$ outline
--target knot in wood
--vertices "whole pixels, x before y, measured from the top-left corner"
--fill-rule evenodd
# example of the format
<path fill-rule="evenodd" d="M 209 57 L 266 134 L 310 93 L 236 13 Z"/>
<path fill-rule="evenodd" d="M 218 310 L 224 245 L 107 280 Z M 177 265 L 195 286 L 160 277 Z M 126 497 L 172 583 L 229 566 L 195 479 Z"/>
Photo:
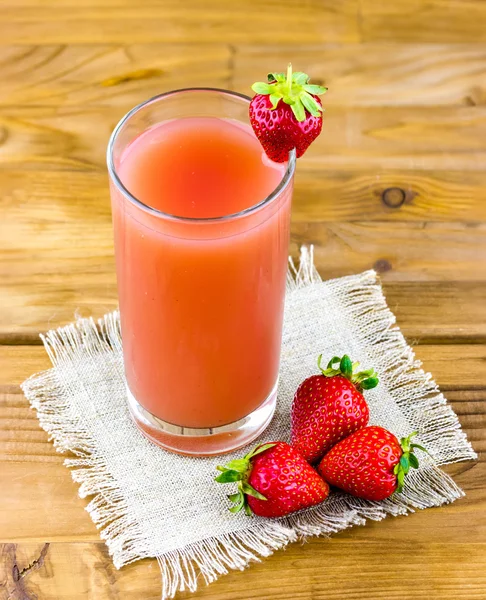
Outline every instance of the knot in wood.
<path fill-rule="evenodd" d="M 405 191 L 401 188 L 395 187 L 391 187 L 386 189 L 382 192 L 382 200 L 385 205 L 391 208 L 398 208 L 402 206 L 406 199 L 406 195 Z"/>

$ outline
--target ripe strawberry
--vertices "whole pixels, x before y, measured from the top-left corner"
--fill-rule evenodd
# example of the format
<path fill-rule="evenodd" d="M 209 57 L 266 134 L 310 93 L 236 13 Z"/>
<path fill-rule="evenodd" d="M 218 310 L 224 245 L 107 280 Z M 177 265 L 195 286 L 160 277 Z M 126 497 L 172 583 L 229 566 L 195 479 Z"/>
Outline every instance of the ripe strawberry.
<path fill-rule="evenodd" d="M 308 147 L 320 133 L 322 128 L 322 105 L 318 96 L 326 92 L 327 88 L 317 85 L 310 85 L 307 74 L 300 72 L 292 73 L 292 68 L 289 63 L 287 74 L 281 73 L 272 73 L 268 75 L 268 83 L 258 82 L 252 85 L 252 89 L 256 94 L 251 101 L 249 110 L 250 122 L 255 133 L 269 158 L 276 162 L 284 162 L 288 160 L 289 152 L 295 148 L 297 157 L 302 156 Z"/>
<path fill-rule="evenodd" d="M 354 432 L 366 426 L 369 419 L 369 408 L 360 390 L 374 388 L 378 383 L 378 379 L 373 369 L 355 373 L 353 372 L 359 363 L 353 364 L 346 354 L 342 358 L 333 357 L 325 370 L 321 368 L 321 355 L 318 359 L 318 366 L 322 374 L 309 377 L 298 388 L 294 397 L 291 416 L 292 430 L 292 445 L 311 463 L 316 462 L 339 441 Z"/>
<path fill-rule="evenodd" d="M 376 426 L 369 426 L 354 433 L 334 446 L 324 457 L 318 466 L 318 471 L 328 483 L 360 498 L 377 501 L 390 497 L 395 491 L 402 492 L 404 479 L 410 468 L 418 468 L 419 464 L 414 450 L 418 448 L 426 452 L 425 448 L 410 441 L 418 432 L 413 433 L 399 442 L 393 434 L 384 428 Z"/>
<path fill-rule="evenodd" d="M 265 517 L 281 517 L 323 502 L 329 494 L 329 486 L 293 447 L 283 442 L 272 442 L 257 447 L 243 458 L 230 461 L 225 467 L 216 467 L 222 472 L 215 480 L 220 483 L 238 482 L 238 492 L 227 497 L 235 504 L 229 510 L 235 514 L 244 508 L 248 515 L 254 514 Z"/>

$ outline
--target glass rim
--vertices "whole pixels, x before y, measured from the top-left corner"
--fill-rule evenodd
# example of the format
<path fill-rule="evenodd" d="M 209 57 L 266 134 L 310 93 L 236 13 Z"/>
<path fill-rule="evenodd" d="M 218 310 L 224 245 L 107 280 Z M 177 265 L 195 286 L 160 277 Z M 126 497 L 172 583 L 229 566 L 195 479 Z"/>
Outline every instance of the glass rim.
<path fill-rule="evenodd" d="M 107 149 L 107 164 L 109 176 L 118 189 L 136 206 L 156 216 L 179 222 L 199 222 L 214 223 L 231 220 L 236 218 L 243 217 L 256 212 L 274 200 L 287 186 L 295 172 L 296 158 L 295 148 L 290 151 L 286 169 L 276 188 L 262 200 L 251 206 L 238 212 L 216 217 L 184 217 L 161 211 L 150 206 L 141 201 L 128 190 L 122 182 L 116 170 L 113 159 L 113 153 L 116 142 L 125 124 L 136 114 L 145 107 L 167 97 L 186 92 L 215 92 L 243 100 L 249 103 L 251 98 L 243 94 L 224 89 L 208 87 L 191 87 L 178 89 L 156 95 L 137 105 L 125 114 L 116 125 L 110 137 Z"/>

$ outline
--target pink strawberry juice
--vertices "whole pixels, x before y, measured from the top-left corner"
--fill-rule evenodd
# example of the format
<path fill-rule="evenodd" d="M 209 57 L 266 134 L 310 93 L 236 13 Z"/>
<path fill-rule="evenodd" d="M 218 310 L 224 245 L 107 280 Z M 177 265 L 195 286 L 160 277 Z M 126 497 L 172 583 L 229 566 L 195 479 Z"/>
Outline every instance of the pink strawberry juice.
<path fill-rule="evenodd" d="M 148 129 L 129 143 L 115 165 L 119 178 L 128 192 L 146 206 L 141 208 L 112 184 L 112 196 L 118 282 L 126 376 L 130 392 L 143 407 L 162 420 L 182 427 L 205 428 L 231 423 L 251 413 L 268 397 L 275 385 L 278 373 L 288 250 L 292 178 L 282 181 L 288 165 L 269 162 L 249 125 L 214 117 L 188 117 L 165 121 Z M 281 183 L 282 190 L 264 203 Z"/>

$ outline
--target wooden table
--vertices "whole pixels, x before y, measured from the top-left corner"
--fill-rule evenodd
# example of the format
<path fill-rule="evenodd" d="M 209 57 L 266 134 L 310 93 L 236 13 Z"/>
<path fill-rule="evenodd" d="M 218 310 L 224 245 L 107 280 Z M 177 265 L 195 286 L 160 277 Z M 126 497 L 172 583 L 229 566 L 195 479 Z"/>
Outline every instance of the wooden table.
<path fill-rule="evenodd" d="M 150 96 L 173 88 L 202 85 L 249 91 L 249 85 L 270 70 L 283 69 L 288 61 L 328 85 L 324 133 L 298 164 L 292 230 L 292 253 L 303 243 L 315 243 L 317 264 L 324 278 L 376 268 L 382 275 L 388 300 L 406 336 L 447 395 L 478 453 L 486 449 L 486 1 L 480 0 L 254 0 L 242 2 L 181 0 L 0 0 L 0 274 L 0 541 L 4 542 L 0 564 L 0 600 L 159 599 L 160 575 L 155 561 L 142 561 L 116 572 L 69 475 L 17 386 L 29 374 L 50 366 L 37 333 L 70 321 L 74 314 L 99 316 L 117 306 L 109 200 L 104 155 L 109 134 L 120 117 L 133 105 Z M 292 546 L 242 573 L 232 573 L 193 597 L 232 600 L 247 599 L 434 600 L 486 598 L 486 463 L 478 462 L 449 467 L 468 497 L 449 506 L 346 531 L 333 538 Z"/>

